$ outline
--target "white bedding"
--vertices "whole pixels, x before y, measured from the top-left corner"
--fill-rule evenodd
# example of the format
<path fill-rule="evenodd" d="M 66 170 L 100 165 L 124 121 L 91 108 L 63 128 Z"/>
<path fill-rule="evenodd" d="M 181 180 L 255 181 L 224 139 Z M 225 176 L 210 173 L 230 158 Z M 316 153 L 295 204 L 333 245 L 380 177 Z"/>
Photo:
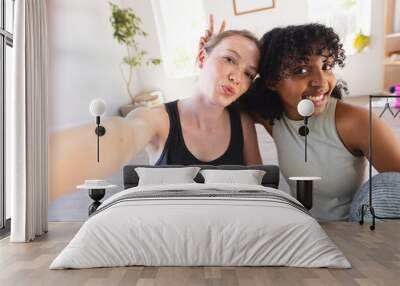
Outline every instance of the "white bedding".
<path fill-rule="evenodd" d="M 50 269 L 103 267 L 135 265 L 156 266 L 186 266 L 190 265 L 239 266 L 281 266 L 351 268 L 350 264 L 341 252 L 329 238 L 314 218 L 292 204 L 299 204 L 295 199 L 279 190 L 260 186 L 231 184 L 198 184 L 195 183 L 159 186 L 144 186 L 132 188 L 116 194 L 104 202 L 100 207 L 98 212 L 87 220 L 72 240 L 50 265 Z M 238 192 L 244 190 L 262 191 L 272 198 L 252 197 L 242 197 L 230 196 L 224 197 L 192 196 L 181 196 L 153 198 L 135 198 L 113 203 L 123 197 L 136 196 L 156 191 L 165 192 L 171 190 L 179 190 L 203 193 L 212 192 Z"/>

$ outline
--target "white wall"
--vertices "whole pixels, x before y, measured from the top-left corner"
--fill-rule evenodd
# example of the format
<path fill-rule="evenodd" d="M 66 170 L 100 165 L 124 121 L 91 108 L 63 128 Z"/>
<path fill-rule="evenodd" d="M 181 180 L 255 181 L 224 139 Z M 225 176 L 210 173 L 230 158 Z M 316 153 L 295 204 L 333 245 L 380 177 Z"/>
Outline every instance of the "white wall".
<path fill-rule="evenodd" d="M 152 66 L 147 67 L 145 66 L 138 69 L 138 78 L 142 87 L 142 91 L 161 90 L 168 101 L 176 99 L 184 98 L 192 94 L 194 85 L 196 78 L 192 77 L 183 78 L 179 79 L 166 77 L 162 64 L 156 67 Z M 151 57 L 156 57 L 161 58 L 161 52 L 160 43 L 157 36 L 156 23 L 155 23 L 151 0 L 122 0 L 123 7 L 131 7 L 143 21 L 143 30 L 148 33 L 148 37 L 139 39 L 140 46 L 148 52 Z M 197 42 L 193 44 L 197 46 Z"/>
<path fill-rule="evenodd" d="M 372 1 L 371 30 L 371 37 L 372 41 L 369 49 L 362 53 L 351 56 L 346 59 L 346 65 L 343 70 L 337 69 L 337 75 L 347 81 L 352 96 L 365 95 L 380 92 L 383 80 L 383 68 L 382 64 L 383 58 L 383 32 L 384 26 L 383 11 L 384 1 Z M 246 14 L 238 16 L 233 15 L 232 0 L 223 0 L 217 1 L 209 0 L 205 0 L 206 9 L 209 13 L 213 13 L 218 19 L 226 19 L 228 24 L 228 28 L 238 29 L 243 28 L 252 31 L 261 37 L 267 31 L 275 27 L 296 24 L 303 24 L 308 22 L 308 15 L 307 0 L 276 0 L 274 9 L 267 10 L 255 13 Z"/>
<path fill-rule="evenodd" d="M 343 70 L 338 70 L 337 74 L 342 78 L 348 82 L 351 95 L 368 95 L 381 92 L 383 85 L 383 50 L 384 34 L 383 36 L 384 28 L 384 1 L 378 1 L 372 1 L 371 30 L 371 42 L 370 47 L 363 52 L 348 57 L 345 61 L 346 65 Z"/>
<path fill-rule="evenodd" d="M 126 51 L 112 37 L 112 28 L 109 21 L 110 13 L 108 1 L 90 0 L 47 0 L 50 56 L 49 101 L 50 111 L 49 115 L 50 131 L 92 120 L 88 112 L 88 104 L 94 97 L 103 97 L 107 102 L 109 107 L 107 115 L 117 114 L 119 106 L 129 101 L 120 73 L 119 64 Z M 237 16 L 233 16 L 233 0 L 204 0 L 206 13 L 214 13 L 218 25 L 223 18 L 227 21 L 227 28 L 252 30 L 258 37 L 274 27 L 307 22 L 307 0 L 277 0 L 275 9 Z M 352 95 L 362 95 L 380 92 L 382 83 L 383 33 L 383 1 L 372 1 L 372 46 L 365 52 L 348 57 L 345 68 L 336 72 L 347 81 Z M 135 74 L 135 92 L 158 89 L 163 91 L 168 100 L 185 97 L 191 94 L 195 78 L 173 79 L 166 76 L 162 67 L 141 67 Z M 147 50 L 152 57 L 161 57 L 160 48 L 150 0 L 112 0 L 125 7 L 131 7 L 143 20 L 143 29 L 150 35 L 140 41 L 141 47 Z"/>
<path fill-rule="evenodd" d="M 395 10 L 394 17 L 393 32 L 396 33 L 400 33 L 400 0 L 396 0 L 395 3 Z"/>
<path fill-rule="evenodd" d="M 108 1 L 90 0 L 47 0 L 49 51 L 49 125 L 50 131 L 94 120 L 88 112 L 89 101 L 97 97 L 101 97 L 107 101 L 108 105 L 107 115 L 117 114 L 118 106 L 130 102 L 126 92 L 120 73 L 119 64 L 124 53 L 123 49 L 112 37 L 112 28 L 109 21 L 110 13 Z M 140 86 L 136 85 L 136 91 L 140 90 Z"/>
<path fill-rule="evenodd" d="M 214 13 L 217 26 L 223 18 L 227 21 L 227 29 L 247 29 L 253 32 L 260 37 L 267 31 L 278 26 L 282 26 L 307 23 L 308 19 L 308 15 L 307 0 L 277 0 L 275 8 L 269 10 L 237 16 L 233 15 L 233 5 L 232 0 L 204 0 L 204 4 L 206 13 Z M 383 80 L 382 75 L 383 69 L 382 65 L 383 55 L 383 1 L 372 1 L 371 30 L 371 47 L 362 53 L 350 56 L 346 59 L 346 68 L 337 70 L 338 77 L 345 79 L 348 82 L 351 96 L 365 95 L 380 92 Z M 155 73 L 150 69 L 142 70 L 141 68 L 139 75 L 142 85 L 148 89 L 157 88 L 163 90 L 168 99 L 182 98 L 190 94 L 194 80 L 193 78 L 183 79 L 179 80 L 167 78 L 161 68 Z M 146 31 L 150 32 L 154 40 L 147 42 L 153 55 L 161 57 L 158 40 L 155 37 L 156 33 L 156 29 L 154 21 L 147 20 L 145 24 Z M 125 3 L 144 15 L 149 19 L 152 19 L 152 14 L 150 1 L 140 1 L 126 0 Z"/>

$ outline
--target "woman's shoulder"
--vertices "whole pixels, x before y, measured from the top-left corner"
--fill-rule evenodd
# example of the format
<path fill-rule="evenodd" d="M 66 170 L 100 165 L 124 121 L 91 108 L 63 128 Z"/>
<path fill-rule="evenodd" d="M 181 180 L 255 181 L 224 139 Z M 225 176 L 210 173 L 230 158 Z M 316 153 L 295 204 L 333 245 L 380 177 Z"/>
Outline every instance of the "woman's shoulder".
<path fill-rule="evenodd" d="M 151 107 L 146 107 L 144 106 L 138 107 L 131 111 L 127 116 L 127 118 L 136 118 L 138 117 L 152 119 L 157 119 L 155 120 L 161 119 L 167 114 L 165 104 L 157 106 Z"/>
<path fill-rule="evenodd" d="M 270 120 L 264 118 L 260 115 L 258 114 L 254 114 L 252 117 L 252 118 L 256 124 L 260 124 L 266 129 L 268 133 L 272 136 L 273 125 Z"/>
<path fill-rule="evenodd" d="M 341 140 L 346 147 L 352 154 L 356 156 L 360 156 L 363 152 L 361 147 L 368 137 L 369 119 L 369 113 L 367 109 L 361 106 L 354 105 L 343 101 L 338 101 L 337 103 L 335 115 L 336 129 Z"/>
<path fill-rule="evenodd" d="M 168 130 L 169 124 L 169 118 L 166 109 L 165 105 L 161 105 L 153 107 L 140 107 L 136 108 L 128 114 L 126 118 L 129 120 L 136 120 L 134 121 L 140 120 L 146 125 L 150 128 L 154 128 L 154 130 L 160 131 L 164 130 Z"/>
<path fill-rule="evenodd" d="M 240 118 L 242 123 L 242 125 L 254 124 L 254 120 L 247 112 L 241 111 L 238 113 L 240 114 Z"/>
<path fill-rule="evenodd" d="M 356 128 L 358 124 L 368 123 L 369 113 L 367 108 L 357 105 L 352 104 L 341 100 L 338 100 L 336 106 L 335 116 L 337 124 L 339 122 L 344 124 L 350 127 Z"/>

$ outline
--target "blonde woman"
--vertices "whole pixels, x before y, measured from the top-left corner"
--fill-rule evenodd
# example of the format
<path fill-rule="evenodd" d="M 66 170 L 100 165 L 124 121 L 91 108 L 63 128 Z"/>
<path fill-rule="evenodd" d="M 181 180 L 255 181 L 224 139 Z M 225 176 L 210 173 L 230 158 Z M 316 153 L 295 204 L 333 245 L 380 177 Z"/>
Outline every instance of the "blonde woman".
<path fill-rule="evenodd" d="M 249 31 L 224 31 L 211 39 L 199 53 L 197 62 L 200 72 L 194 94 L 186 99 L 172 102 L 156 108 L 137 108 L 125 118 L 112 117 L 102 123 L 108 132 L 102 137 L 101 162 L 97 163 L 93 158 L 93 150 L 95 150 L 93 126 L 89 124 L 54 134 L 50 139 L 50 166 L 49 170 L 50 186 L 49 198 L 53 199 L 72 190 L 87 178 L 103 178 L 110 175 L 132 159 L 142 150 L 146 148 L 151 164 L 210 164 L 214 165 L 227 164 L 243 164 L 248 165 L 261 163 L 254 123 L 249 116 L 236 110 L 232 105 L 249 87 L 257 74 L 259 55 L 259 41 Z"/>

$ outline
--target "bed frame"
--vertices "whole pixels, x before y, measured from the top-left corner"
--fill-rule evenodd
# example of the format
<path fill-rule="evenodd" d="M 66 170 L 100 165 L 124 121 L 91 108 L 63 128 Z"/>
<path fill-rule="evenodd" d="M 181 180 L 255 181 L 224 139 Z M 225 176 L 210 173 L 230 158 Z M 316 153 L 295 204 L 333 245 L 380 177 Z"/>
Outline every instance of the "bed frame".
<path fill-rule="evenodd" d="M 267 171 L 262 180 L 262 186 L 270 187 L 278 189 L 279 185 L 279 177 L 280 173 L 279 171 L 279 167 L 275 165 L 255 165 L 251 166 L 231 165 L 221 165 L 217 166 L 207 165 L 190 165 L 192 166 L 196 166 L 202 169 L 213 169 L 236 170 L 247 170 L 251 169 L 262 170 Z M 135 187 L 138 185 L 139 178 L 135 170 L 136 167 L 146 167 L 151 168 L 158 167 L 156 168 L 175 167 L 188 167 L 181 165 L 168 165 L 160 166 L 138 165 L 126 165 L 123 169 L 123 179 L 124 189 Z M 194 180 L 199 183 L 204 183 L 204 179 L 200 173 L 198 173 Z"/>

